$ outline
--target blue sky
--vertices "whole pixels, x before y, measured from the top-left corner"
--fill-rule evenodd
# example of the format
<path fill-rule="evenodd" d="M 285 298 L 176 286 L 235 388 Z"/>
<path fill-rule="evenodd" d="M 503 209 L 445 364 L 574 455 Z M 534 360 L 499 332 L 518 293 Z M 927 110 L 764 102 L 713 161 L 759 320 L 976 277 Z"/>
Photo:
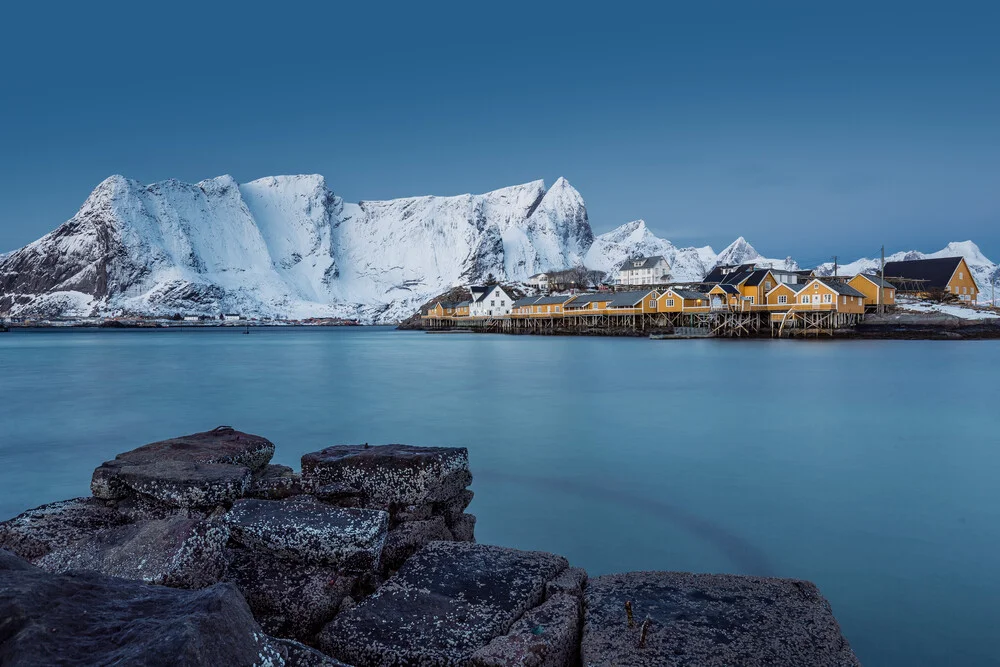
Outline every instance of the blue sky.
<path fill-rule="evenodd" d="M 267 3 L 208 7 L 208 3 L 111 3 L 6 7 L 0 38 L 0 252 L 24 245 L 70 217 L 97 183 L 114 172 L 146 182 L 170 178 L 192 181 L 231 172 L 240 182 L 279 173 L 323 173 L 332 189 L 349 200 L 476 192 L 541 178 L 566 177 L 585 197 L 597 233 L 639 217 L 674 243 L 723 246 L 741 233 L 768 256 L 792 255 L 806 263 L 877 253 L 878 248 L 936 250 L 949 240 L 975 239 L 993 259 L 1000 259 L 1000 22 L 998 3 L 726 2 L 566 5 L 543 3 Z"/>

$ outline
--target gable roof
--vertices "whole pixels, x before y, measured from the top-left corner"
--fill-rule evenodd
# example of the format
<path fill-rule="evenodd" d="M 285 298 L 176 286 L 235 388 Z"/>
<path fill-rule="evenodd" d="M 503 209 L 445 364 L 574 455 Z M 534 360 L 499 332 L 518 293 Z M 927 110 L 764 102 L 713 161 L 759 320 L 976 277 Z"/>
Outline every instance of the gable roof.
<path fill-rule="evenodd" d="M 476 287 L 470 288 L 473 296 L 472 302 L 479 302 L 483 300 L 496 289 L 501 289 L 506 295 L 506 292 L 502 286 L 498 284 L 492 284 L 485 287 Z M 480 289 L 484 290 L 477 295 L 476 291 Z"/>
<path fill-rule="evenodd" d="M 962 256 L 942 258 L 887 262 L 884 267 L 884 275 L 894 278 L 903 278 L 909 280 L 917 280 L 924 281 L 920 287 L 935 289 L 944 289 L 962 261 Z"/>
<path fill-rule="evenodd" d="M 541 297 L 535 296 L 529 296 L 517 300 L 513 302 L 512 306 L 516 308 L 519 307 L 531 305 L 536 303 Z"/>
<path fill-rule="evenodd" d="M 639 303 L 648 295 L 653 292 L 650 290 L 637 290 L 633 291 L 615 293 L 606 305 L 610 308 L 615 307 L 632 307 Z"/>
<path fill-rule="evenodd" d="M 751 263 L 746 264 L 734 265 L 720 265 L 713 268 L 705 277 L 702 282 L 707 283 L 730 283 L 739 276 L 741 279 L 753 271 L 756 265 Z"/>
<path fill-rule="evenodd" d="M 770 273 L 770 269 L 756 269 L 750 273 L 744 282 L 745 286 L 759 286 L 764 280 L 765 276 Z"/>
<path fill-rule="evenodd" d="M 768 296 L 776 291 L 781 288 L 787 288 L 793 292 L 793 293 L 797 293 L 803 289 L 807 283 L 784 283 L 780 282 L 767 292 Z"/>
<path fill-rule="evenodd" d="M 693 290 L 687 289 L 680 289 L 672 288 L 665 293 L 665 295 L 671 293 L 685 300 L 706 300 L 709 298 L 707 294 Z"/>
<path fill-rule="evenodd" d="M 621 267 L 620 271 L 653 268 L 661 261 L 666 263 L 666 259 L 659 255 L 644 257 L 627 260 Z"/>
<path fill-rule="evenodd" d="M 858 274 L 854 277 L 859 277 L 864 278 L 873 283 L 874 285 L 884 287 L 882 288 L 896 289 L 894 285 L 884 280 L 878 275 L 866 274 Z"/>
<path fill-rule="evenodd" d="M 467 300 L 455 304 L 455 308 L 468 307 L 471 303 L 471 301 Z"/>
<path fill-rule="evenodd" d="M 537 298 L 539 299 L 533 303 L 536 305 L 545 305 L 562 304 L 573 298 L 571 295 L 554 295 Z"/>

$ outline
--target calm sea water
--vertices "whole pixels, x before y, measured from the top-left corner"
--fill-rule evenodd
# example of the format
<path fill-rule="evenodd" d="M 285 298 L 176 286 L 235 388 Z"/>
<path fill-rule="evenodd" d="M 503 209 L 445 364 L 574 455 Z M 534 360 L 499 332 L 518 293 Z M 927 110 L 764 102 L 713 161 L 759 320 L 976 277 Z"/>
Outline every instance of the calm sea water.
<path fill-rule="evenodd" d="M 826 595 L 860 659 L 870 665 L 996 664 L 995 641 L 1000 620 L 1000 438 L 998 428 L 1000 342 L 752 342 L 440 335 L 359 328 L 256 330 L 248 337 L 235 330 L 85 331 L 18 331 L 0 335 L 0 519 L 52 500 L 87 494 L 91 469 L 116 453 L 147 442 L 225 424 L 270 437 L 278 446 L 275 462 L 297 466 L 300 455 L 335 443 L 402 443 L 469 447 L 474 476 L 479 541 L 561 553 L 593 574 L 638 569 L 665 569 L 789 576 L 815 581 Z"/>

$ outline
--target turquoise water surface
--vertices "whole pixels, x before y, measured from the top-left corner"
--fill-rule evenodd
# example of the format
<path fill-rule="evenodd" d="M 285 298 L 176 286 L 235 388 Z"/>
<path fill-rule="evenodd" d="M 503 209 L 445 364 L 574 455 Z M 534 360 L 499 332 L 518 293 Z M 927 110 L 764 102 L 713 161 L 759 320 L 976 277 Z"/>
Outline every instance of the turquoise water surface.
<path fill-rule="evenodd" d="M 248 337 L 233 329 L 22 331 L 0 334 L 0 519 L 56 499 L 87 494 L 91 469 L 117 453 L 146 442 L 226 424 L 271 438 L 278 447 L 275 461 L 297 467 L 300 455 L 335 443 L 403 443 L 468 447 L 473 467 L 478 541 L 559 552 L 594 574 L 641 568 L 743 573 L 808 578 L 819 585 L 865 665 L 997 665 L 995 641 L 1000 623 L 1000 436 L 998 430 L 1000 342 L 655 341 L 632 339 L 427 334 L 378 328 L 255 329 Z"/>

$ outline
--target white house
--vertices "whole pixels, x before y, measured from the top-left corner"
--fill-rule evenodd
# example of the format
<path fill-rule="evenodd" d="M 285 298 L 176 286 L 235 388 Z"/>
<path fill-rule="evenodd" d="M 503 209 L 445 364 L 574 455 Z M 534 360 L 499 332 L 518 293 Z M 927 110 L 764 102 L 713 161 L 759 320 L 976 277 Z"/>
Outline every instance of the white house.
<path fill-rule="evenodd" d="M 638 258 L 626 261 L 619 270 L 617 283 L 621 285 L 652 285 L 665 284 L 670 281 L 670 266 L 662 256 L 651 256 Z"/>
<path fill-rule="evenodd" d="M 548 288 L 550 278 L 548 273 L 538 273 L 531 276 L 526 280 L 527 284 L 540 290 Z"/>
<path fill-rule="evenodd" d="M 469 305 L 469 316 L 474 317 L 481 317 L 510 315 L 514 300 L 500 285 L 490 285 L 485 288 L 470 288 L 473 298 Z"/>
<path fill-rule="evenodd" d="M 240 321 L 243 319 L 242 315 L 233 313 L 225 313 L 220 317 L 224 321 Z"/>

